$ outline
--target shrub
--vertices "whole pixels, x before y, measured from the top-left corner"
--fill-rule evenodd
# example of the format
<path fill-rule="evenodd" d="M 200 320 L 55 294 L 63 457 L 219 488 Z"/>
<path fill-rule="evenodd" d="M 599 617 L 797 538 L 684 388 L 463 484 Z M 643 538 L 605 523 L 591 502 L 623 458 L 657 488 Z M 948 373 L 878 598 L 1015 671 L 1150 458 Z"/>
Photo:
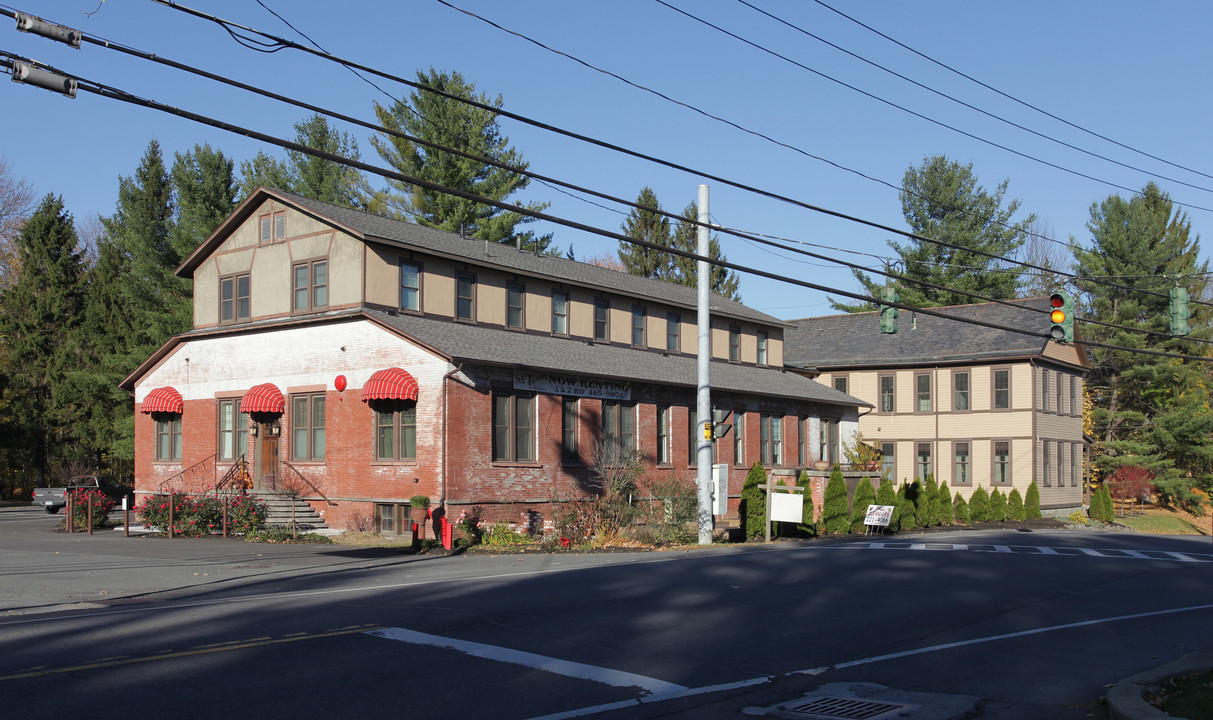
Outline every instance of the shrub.
<path fill-rule="evenodd" d="M 268 516 L 268 506 L 264 502 L 248 496 L 236 496 L 229 501 L 228 518 L 228 526 L 229 532 L 246 534 L 257 531 L 263 527 Z"/>
<path fill-rule="evenodd" d="M 953 506 L 955 521 L 960 524 L 965 525 L 969 524 L 970 513 L 968 504 L 964 498 L 957 492 L 953 501 Z"/>
<path fill-rule="evenodd" d="M 1095 492 L 1092 498 L 1089 510 L 1089 514 L 1091 518 L 1101 522 L 1108 523 L 1114 522 L 1114 509 L 1110 493 L 1106 485 Z"/>
<path fill-rule="evenodd" d="M 1006 496 L 998 488 L 994 488 L 989 497 L 989 521 L 998 522 L 1004 521 L 1007 517 L 1008 508 Z"/>
<path fill-rule="evenodd" d="M 553 524 L 559 543 L 566 548 L 575 545 L 583 545 L 589 542 L 593 535 L 596 524 L 596 513 L 593 499 L 586 497 L 554 503 L 551 515 Z"/>
<path fill-rule="evenodd" d="M 929 499 L 920 480 L 916 479 L 906 487 L 906 499 L 913 503 L 914 511 L 914 517 L 915 527 L 928 527 Z"/>
<path fill-rule="evenodd" d="M 1022 521 L 1026 519 L 1026 510 L 1023 502 L 1022 497 L 1017 489 L 1012 489 L 1009 494 L 1007 500 L 1007 520 Z"/>
<path fill-rule="evenodd" d="M 1113 499 L 1130 499 L 1142 501 L 1148 500 L 1151 494 L 1152 482 L 1156 476 L 1145 468 L 1137 465 L 1126 465 L 1118 468 L 1109 475 L 1105 483 Z"/>
<path fill-rule="evenodd" d="M 803 495 L 804 496 L 802 518 L 802 523 L 796 527 L 801 534 L 810 536 L 818 534 L 815 519 L 815 509 L 812 491 L 811 479 L 806 471 L 802 471 L 797 480 L 797 485 L 804 488 Z"/>
<path fill-rule="evenodd" d="M 653 534 L 653 541 L 660 543 L 682 543 L 691 541 L 698 534 L 698 488 L 696 482 L 690 478 L 663 473 L 651 478 L 646 476 L 642 483 L 650 498 L 647 523 Z M 653 500 L 658 501 L 655 507 Z"/>
<path fill-rule="evenodd" d="M 1034 479 L 1030 484 L 1027 490 L 1024 502 L 1026 519 L 1042 519 L 1039 489 Z"/>
<path fill-rule="evenodd" d="M 134 509 L 145 525 L 168 533 L 169 506 L 171 501 L 173 514 L 173 534 L 195 537 L 222 532 L 223 500 L 208 496 L 195 496 L 177 492 L 166 496 L 149 496 L 141 506 Z M 247 535 L 262 529 L 267 515 L 267 507 L 264 502 L 248 496 L 236 496 L 228 500 L 228 532 Z"/>
<path fill-rule="evenodd" d="M 1068 517 L 1068 523 L 1080 525 L 1089 525 L 1089 520 L 1087 515 L 1080 510 L 1072 512 Z"/>
<path fill-rule="evenodd" d="M 765 536 L 765 494 L 758 486 L 766 482 L 766 474 L 760 463 L 756 462 L 750 469 L 743 484 L 740 501 L 739 516 L 743 538 L 748 539 Z"/>
<path fill-rule="evenodd" d="M 845 480 L 839 466 L 835 465 L 827 484 L 824 495 L 822 516 L 821 520 L 824 532 L 828 534 L 847 533 L 850 525 L 848 495 Z"/>
<path fill-rule="evenodd" d="M 852 533 L 862 533 L 866 531 L 865 521 L 868 507 L 876 503 L 876 496 L 875 489 L 870 479 L 865 477 L 861 479 L 856 489 L 852 505 L 850 529 Z"/>
<path fill-rule="evenodd" d="M 1181 508 L 1195 513 L 1198 502 L 1197 496 L 1193 492 L 1193 483 L 1191 478 L 1174 476 L 1168 477 L 1158 477 L 1153 480 L 1153 487 L 1160 503 L 1175 508 Z"/>
<path fill-rule="evenodd" d="M 941 524 L 941 513 L 938 504 L 938 485 L 933 475 L 929 473 L 921 490 L 926 506 L 926 513 L 924 526 L 929 527 L 937 526 Z"/>
<path fill-rule="evenodd" d="M 951 526 L 954 522 L 954 509 L 952 501 L 952 495 L 947 483 L 940 481 L 936 495 L 936 507 L 938 510 L 940 524 Z"/>
<path fill-rule="evenodd" d="M 252 542 L 284 543 L 333 544 L 332 539 L 317 533 L 296 533 L 293 528 L 283 527 L 271 527 L 254 531 L 245 535 L 245 541 Z"/>
<path fill-rule="evenodd" d="M 108 514 L 115 505 L 115 501 L 98 490 L 94 489 L 77 489 L 69 491 L 72 504 L 72 520 L 74 529 L 83 530 L 88 530 L 89 504 L 92 503 L 92 525 L 94 529 L 105 527 L 108 521 Z"/>
<path fill-rule="evenodd" d="M 461 530 L 469 545 L 478 544 L 481 540 L 483 535 L 483 531 L 480 525 L 482 517 L 482 509 L 479 505 L 462 509 L 456 521 L 456 526 Z"/>
<path fill-rule="evenodd" d="M 974 490 L 969 499 L 969 517 L 972 523 L 984 522 L 990 519 L 990 496 L 984 488 L 979 486 Z"/>
<path fill-rule="evenodd" d="M 516 531 L 506 522 L 496 522 L 482 536 L 482 543 L 487 546 L 505 546 L 530 544 L 534 541 L 530 536 Z"/>

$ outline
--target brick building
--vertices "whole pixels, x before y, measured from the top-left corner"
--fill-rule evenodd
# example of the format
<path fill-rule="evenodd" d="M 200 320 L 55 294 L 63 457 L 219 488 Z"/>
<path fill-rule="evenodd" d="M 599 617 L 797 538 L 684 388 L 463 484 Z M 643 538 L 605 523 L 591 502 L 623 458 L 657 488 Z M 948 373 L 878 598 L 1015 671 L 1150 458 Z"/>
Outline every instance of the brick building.
<path fill-rule="evenodd" d="M 172 338 L 123 382 L 136 398 L 136 492 L 143 495 L 172 488 L 209 489 L 246 459 L 252 488 L 269 492 L 287 485 L 299 488 L 335 528 L 372 516 L 383 532 L 401 527 L 412 495 L 427 495 L 452 518 L 469 505 L 483 506 L 490 516 L 516 518 L 522 510 L 544 515 L 549 503 L 593 492 L 592 457 L 599 443 L 638 449 L 648 474 L 694 477 L 692 430 L 696 396 L 696 290 L 478 240 L 262 188 L 249 197 L 176 271 L 194 282 L 194 328 Z M 737 430 L 716 444 L 716 462 L 729 466 L 728 489 L 734 511 L 745 473 L 756 460 L 772 469 L 805 467 L 822 456 L 822 445 L 853 434 L 863 402 L 783 367 L 786 323 L 735 302 L 713 296 L 711 381 L 713 406 L 733 410 Z"/>

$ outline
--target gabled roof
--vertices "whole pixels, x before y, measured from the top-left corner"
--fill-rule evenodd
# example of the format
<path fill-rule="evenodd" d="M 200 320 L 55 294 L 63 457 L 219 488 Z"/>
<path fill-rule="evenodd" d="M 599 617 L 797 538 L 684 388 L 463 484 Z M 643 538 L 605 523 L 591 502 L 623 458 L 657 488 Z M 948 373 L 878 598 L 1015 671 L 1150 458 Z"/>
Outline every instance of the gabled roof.
<path fill-rule="evenodd" d="M 856 313 L 792 320 L 793 329 L 785 331 L 784 343 L 785 363 L 789 367 L 821 370 L 904 366 L 947 363 L 990 362 L 1043 356 L 1050 341 L 1045 336 L 1049 327 L 1049 298 L 1029 298 L 1009 303 L 984 303 L 931 309 L 959 319 L 973 319 L 999 326 L 1027 331 L 1031 334 L 998 329 L 902 310 L 898 319 L 898 333 L 881 334 L 879 312 Z M 1082 346 L 1076 346 L 1080 363 L 1086 364 L 1086 355 Z"/>
<path fill-rule="evenodd" d="M 225 239 L 270 197 L 334 225 L 362 240 L 412 250 L 531 277 L 663 303 L 680 308 L 694 308 L 698 305 L 696 288 L 641 277 L 552 255 L 538 255 L 506 245 L 462 237 L 456 234 L 323 202 L 278 190 L 260 187 L 241 203 L 237 208 L 177 270 L 176 275 L 187 278 Z M 787 327 L 784 321 L 718 295 L 711 295 L 710 309 L 713 313 L 772 326 Z"/>

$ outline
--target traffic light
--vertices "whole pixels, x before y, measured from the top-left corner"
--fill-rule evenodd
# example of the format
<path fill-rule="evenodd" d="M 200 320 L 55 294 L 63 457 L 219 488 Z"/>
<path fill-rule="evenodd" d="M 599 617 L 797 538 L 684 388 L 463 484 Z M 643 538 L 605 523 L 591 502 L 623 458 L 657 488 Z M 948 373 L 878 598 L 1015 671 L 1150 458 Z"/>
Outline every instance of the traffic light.
<path fill-rule="evenodd" d="M 1051 308 L 1050 317 L 1051 326 L 1050 331 L 1050 336 L 1052 340 L 1060 342 L 1072 342 L 1074 338 L 1073 330 L 1074 324 L 1073 302 L 1071 297 L 1064 293 L 1055 293 L 1050 296 L 1050 304 Z"/>
<path fill-rule="evenodd" d="M 1186 288 L 1176 287 L 1169 290 L 1170 335 L 1175 336 L 1185 336 L 1189 334 L 1188 320 L 1191 315 L 1189 305 L 1189 296 Z"/>
<path fill-rule="evenodd" d="M 724 410 L 713 407 L 712 412 L 713 417 L 711 439 L 716 439 L 723 438 L 732 429 L 732 425 L 727 422 L 734 412 L 731 410 Z"/>
<path fill-rule="evenodd" d="M 899 314 L 899 309 L 891 306 L 882 304 L 880 307 L 880 333 L 895 334 L 897 331 L 897 318 Z M 898 303 L 900 300 L 900 295 L 892 287 L 886 287 L 881 289 L 881 298 L 884 303 Z"/>

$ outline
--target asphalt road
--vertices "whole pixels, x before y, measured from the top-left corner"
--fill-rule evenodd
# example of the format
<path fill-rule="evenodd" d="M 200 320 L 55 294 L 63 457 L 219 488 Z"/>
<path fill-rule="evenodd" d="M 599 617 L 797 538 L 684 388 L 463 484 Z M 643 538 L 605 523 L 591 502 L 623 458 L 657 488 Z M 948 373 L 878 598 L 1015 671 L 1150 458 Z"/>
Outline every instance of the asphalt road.
<path fill-rule="evenodd" d="M 235 540 L 123 537 L 121 532 L 69 536 L 52 531 L 59 519 L 37 511 L 3 510 L 0 517 L 0 687 L 6 718 L 34 718 L 86 713 L 91 717 L 258 718 L 304 715 L 329 718 L 418 717 L 569 718 L 737 718 L 799 697 L 827 683 L 874 683 L 905 692 L 972 696 L 983 719 L 1087 718 L 1108 684 L 1194 650 L 1213 649 L 1213 549 L 1209 539 L 1074 531 L 1040 532 L 978 531 L 649 553 L 431 556 L 346 547 L 255 544 Z"/>

